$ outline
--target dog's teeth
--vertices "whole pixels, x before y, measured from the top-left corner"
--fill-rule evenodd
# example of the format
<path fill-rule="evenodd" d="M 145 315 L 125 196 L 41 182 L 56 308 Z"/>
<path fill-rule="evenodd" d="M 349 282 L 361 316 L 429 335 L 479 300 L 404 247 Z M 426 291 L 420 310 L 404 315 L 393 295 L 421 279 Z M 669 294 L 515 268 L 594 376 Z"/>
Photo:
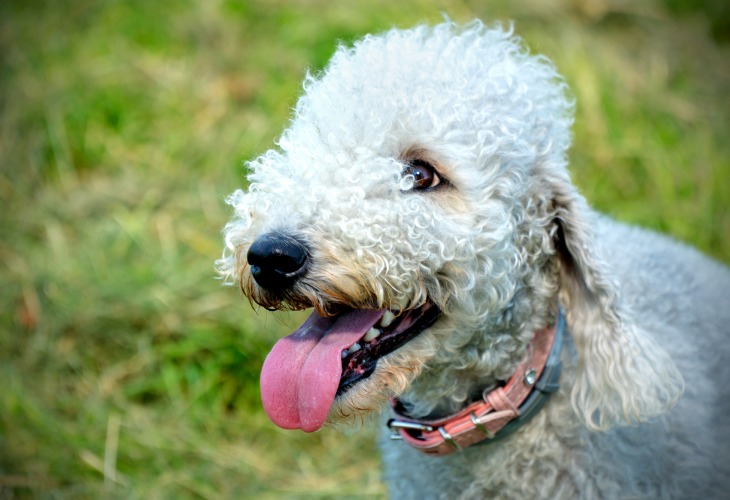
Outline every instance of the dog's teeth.
<path fill-rule="evenodd" d="M 361 345 L 357 342 L 347 349 L 347 354 L 351 354 L 360 350 L 361 349 Z"/>
<path fill-rule="evenodd" d="M 348 353 L 348 350 L 344 350 L 341 352 L 341 356 L 343 359 L 347 357 Z"/>
<path fill-rule="evenodd" d="M 380 325 L 383 327 L 387 327 L 392 323 L 395 318 L 395 316 L 390 310 L 386 310 L 386 311 L 380 321 Z"/>
<path fill-rule="evenodd" d="M 374 327 L 369 329 L 363 338 L 364 342 L 369 342 L 377 338 L 380 334 L 380 330 L 376 329 Z"/>

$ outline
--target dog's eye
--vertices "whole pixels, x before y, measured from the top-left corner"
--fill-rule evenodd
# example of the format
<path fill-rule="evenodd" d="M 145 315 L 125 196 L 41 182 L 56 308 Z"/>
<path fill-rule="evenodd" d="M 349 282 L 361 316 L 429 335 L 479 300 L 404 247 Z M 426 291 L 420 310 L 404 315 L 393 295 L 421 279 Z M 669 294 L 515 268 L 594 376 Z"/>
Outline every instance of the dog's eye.
<path fill-rule="evenodd" d="M 441 184 L 441 179 L 434 169 L 434 167 L 427 162 L 419 159 L 415 159 L 410 161 L 408 165 L 404 171 L 404 175 L 410 175 L 414 177 L 413 190 L 419 190 L 433 188 Z"/>

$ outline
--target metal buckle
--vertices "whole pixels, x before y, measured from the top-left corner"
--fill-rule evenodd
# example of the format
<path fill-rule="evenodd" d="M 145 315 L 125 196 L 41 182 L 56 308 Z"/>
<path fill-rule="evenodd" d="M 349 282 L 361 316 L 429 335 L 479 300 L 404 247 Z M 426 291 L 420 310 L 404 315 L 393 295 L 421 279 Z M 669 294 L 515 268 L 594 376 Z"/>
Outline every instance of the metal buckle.
<path fill-rule="evenodd" d="M 400 429 L 409 430 L 415 430 L 423 432 L 429 432 L 433 431 L 433 427 L 425 424 L 421 424 L 413 422 L 403 421 L 395 419 L 391 419 L 387 421 L 387 426 L 392 432 L 390 438 L 393 440 L 401 440 L 403 439 L 399 432 Z"/>

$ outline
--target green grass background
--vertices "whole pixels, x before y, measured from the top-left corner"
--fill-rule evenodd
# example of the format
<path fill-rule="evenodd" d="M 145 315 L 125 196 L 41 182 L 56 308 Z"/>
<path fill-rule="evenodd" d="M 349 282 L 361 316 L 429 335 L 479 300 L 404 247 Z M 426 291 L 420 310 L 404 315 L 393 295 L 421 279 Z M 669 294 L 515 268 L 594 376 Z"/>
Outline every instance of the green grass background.
<path fill-rule="evenodd" d="M 0 498 L 188 498 L 379 497 L 384 495 L 371 429 L 350 436 L 327 430 L 312 435 L 278 430 L 263 416 L 258 395 L 258 372 L 270 344 L 295 327 L 299 315 L 255 314 L 235 288 L 225 288 L 214 278 L 213 263 L 222 249 L 221 229 L 230 214 L 223 197 L 245 182 L 242 162 L 269 148 L 286 123 L 306 69 L 321 69 L 338 43 L 393 26 L 440 21 L 443 12 L 456 19 L 513 20 L 530 47 L 553 59 L 572 87 L 578 106 L 571 166 L 576 182 L 595 207 L 620 219 L 668 233 L 730 263 L 729 179 L 730 24 L 728 4 L 722 1 L 416 0 L 354 2 L 235 0 L 89 1 L 1 0 L 0 5 L 0 461 Z"/>

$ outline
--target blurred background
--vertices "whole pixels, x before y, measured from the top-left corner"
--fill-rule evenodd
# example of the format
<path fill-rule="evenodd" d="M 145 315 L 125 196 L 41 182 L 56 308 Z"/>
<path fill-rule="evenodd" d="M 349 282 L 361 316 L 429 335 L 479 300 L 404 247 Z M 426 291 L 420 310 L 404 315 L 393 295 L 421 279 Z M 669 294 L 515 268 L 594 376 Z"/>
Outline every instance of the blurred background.
<path fill-rule="evenodd" d="M 512 21 L 531 49 L 552 58 L 571 86 L 578 104 L 571 169 L 576 183 L 595 207 L 620 219 L 654 228 L 695 246 L 726 263 L 730 262 L 730 70 L 730 2 L 708 0 L 398 0 L 372 0 L 367 2 L 240 0 L 124 0 L 1 0 L 0 17 L 0 498 L 186 498 L 383 497 L 378 458 L 370 428 L 350 436 L 327 429 L 313 435 L 276 429 L 261 412 L 257 378 L 264 357 L 276 338 L 293 330 L 301 316 L 255 312 L 236 288 L 222 287 L 212 268 L 222 249 L 221 230 L 230 214 L 224 196 L 246 183 L 244 162 L 269 148 L 287 122 L 306 70 L 320 70 L 337 46 L 374 31 L 440 21 L 445 13 L 455 20 Z"/>

